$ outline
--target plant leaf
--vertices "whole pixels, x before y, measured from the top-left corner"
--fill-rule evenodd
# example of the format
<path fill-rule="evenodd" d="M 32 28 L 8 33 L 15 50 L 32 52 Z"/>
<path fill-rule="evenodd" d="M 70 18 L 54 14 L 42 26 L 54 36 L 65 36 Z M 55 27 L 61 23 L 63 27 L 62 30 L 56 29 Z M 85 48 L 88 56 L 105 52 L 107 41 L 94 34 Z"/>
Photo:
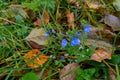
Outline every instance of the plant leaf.
<path fill-rule="evenodd" d="M 106 15 L 105 16 L 101 21 L 102 23 L 102 21 L 106 24 L 111 27 L 113 31 L 120 31 L 120 19 L 113 15 L 108 14 Z"/>
<path fill-rule="evenodd" d="M 100 62 L 105 59 L 111 59 L 111 53 L 106 52 L 105 50 L 101 48 L 102 49 L 95 50 L 94 54 L 92 55 L 90 59 L 95 61 Z"/>
<path fill-rule="evenodd" d="M 108 61 L 111 63 L 114 64 L 120 64 L 120 55 L 118 54 L 114 54 L 113 56 L 112 54 L 112 59 Z"/>
<path fill-rule="evenodd" d="M 41 54 L 40 56 L 37 56 L 39 53 L 41 52 L 37 49 L 34 49 L 30 51 L 24 55 L 26 64 L 28 62 L 30 61 L 28 60 L 32 60 L 35 56 L 36 57 L 36 56 L 38 57 L 36 58 L 28 64 L 29 67 L 33 68 L 37 68 L 45 63 L 49 58 L 49 56 L 44 55 L 46 54 Z"/>
<path fill-rule="evenodd" d="M 108 29 L 95 27 L 91 25 L 90 24 L 91 28 L 90 33 L 87 33 L 88 38 L 93 39 L 99 40 L 100 38 L 100 34 L 101 36 L 103 41 L 107 42 L 112 44 L 114 41 L 115 36 L 117 36 L 117 35 Z"/>
<path fill-rule="evenodd" d="M 75 20 L 74 13 L 69 11 L 66 12 L 66 13 L 68 25 L 69 30 L 70 29 L 74 29 L 75 26 L 74 21 Z"/>
<path fill-rule="evenodd" d="M 114 50 L 114 46 L 113 48 L 112 45 L 104 41 L 98 40 L 88 39 L 86 43 L 86 45 L 90 46 L 94 46 L 98 48 L 102 48 L 106 50 L 108 52 L 112 53 L 112 50 Z"/>
<path fill-rule="evenodd" d="M 26 74 L 19 80 L 34 80 L 32 79 L 36 80 L 39 80 L 37 75 L 35 73 L 31 72 L 30 72 Z"/>
<path fill-rule="evenodd" d="M 49 23 L 50 18 L 48 13 L 44 10 L 43 13 L 44 19 L 37 18 L 37 19 L 33 24 L 37 26 L 42 26 Z M 43 22 L 43 23 L 42 24 L 42 22 Z"/>
<path fill-rule="evenodd" d="M 61 69 L 60 73 L 59 74 L 60 80 L 74 80 L 76 75 L 77 74 L 73 71 L 78 65 L 78 63 L 73 63 L 69 64 L 63 67 L 65 68 Z M 72 71 L 74 72 L 71 72 Z"/>
<path fill-rule="evenodd" d="M 67 2 L 68 3 L 73 4 L 78 7 L 80 6 L 79 2 L 76 0 L 66 0 Z"/>
<path fill-rule="evenodd" d="M 117 11 L 120 11 L 120 0 L 115 0 L 113 3 L 113 4 Z"/>
<path fill-rule="evenodd" d="M 24 18 L 28 18 L 28 14 L 27 13 L 23 8 L 23 6 L 17 5 L 10 5 L 9 7 L 9 11 L 11 11 L 14 15 L 18 16 L 16 15 L 19 15 Z"/>
<path fill-rule="evenodd" d="M 87 4 L 89 8 L 95 9 L 104 8 L 105 8 L 105 6 L 97 1 L 95 0 L 83 0 L 83 2 Z"/>
<path fill-rule="evenodd" d="M 39 45 L 46 46 L 48 44 L 47 37 L 43 36 L 45 35 L 45 32 L 43 28 L 39 28 L 38 30 L 38 28 L 34 28 L 26 38 L 27 41 L 31 41 Z"/>

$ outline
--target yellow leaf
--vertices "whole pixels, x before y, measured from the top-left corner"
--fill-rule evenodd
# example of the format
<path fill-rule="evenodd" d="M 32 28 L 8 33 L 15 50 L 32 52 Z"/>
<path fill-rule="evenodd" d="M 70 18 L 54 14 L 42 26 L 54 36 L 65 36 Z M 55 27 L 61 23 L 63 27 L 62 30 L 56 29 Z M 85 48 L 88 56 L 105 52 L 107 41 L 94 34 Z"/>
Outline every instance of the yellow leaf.
<path fill-rule="evenodd" d="M 42 54 L 39 56 L 37 58 L 34 57 L 36 57 L 40 52 L 38 49 L 34 49 L 30 51 L 24 55 L 25 59 L 24 61 L 27 63 L 28 62 L 30 62 L 28 61 L 34 59 L 32 58 L 36 58 L 35 59 L 28 64 L 29 67 L 33 68 L 37 68 L 45 63 L 49 58 L 49 56 L 44 55 L 46 54 Z"/>

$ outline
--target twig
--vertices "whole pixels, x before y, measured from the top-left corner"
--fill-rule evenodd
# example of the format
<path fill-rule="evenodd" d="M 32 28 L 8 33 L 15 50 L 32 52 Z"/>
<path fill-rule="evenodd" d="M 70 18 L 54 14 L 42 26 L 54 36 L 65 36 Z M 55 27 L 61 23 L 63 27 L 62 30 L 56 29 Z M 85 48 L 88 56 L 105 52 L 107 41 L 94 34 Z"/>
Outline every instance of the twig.
<path fill-rule="evenodd" d="M 8 22 L 19 26 L 23 26 L 22 25 L 9 20 L 4 18 L 0 17 L 0 19 Z"/>

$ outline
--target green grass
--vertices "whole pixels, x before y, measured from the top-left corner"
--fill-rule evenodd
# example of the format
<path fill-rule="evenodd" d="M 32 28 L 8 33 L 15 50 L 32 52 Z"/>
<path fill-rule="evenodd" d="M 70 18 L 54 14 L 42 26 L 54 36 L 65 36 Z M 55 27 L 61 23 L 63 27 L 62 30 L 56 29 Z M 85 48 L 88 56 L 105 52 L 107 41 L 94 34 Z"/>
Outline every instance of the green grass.
<path fill-rule="evenodd" d="M 117 76 L 116 80 L 119 80 L 120 76 L 119 71 L 120 73 L 119 68 L 120 60 L 115 58 L 120 58 L 114 51 L 113 53 L 115 54 L 110 61 L 106 61 L 106 60 L 100 63 L 99 62 L 91 61 L 90 58 L 96 48 L 95 46 L 86 46 L 85 44 L 87 41 L 87 37 L 83 31 L 83 27 L 81 23 L 88 24 L 90 24 L 97 27 L 101 27 L 101 26 L 98 21 L 99 20 L 101 19 L 104 14 L 102 8 L 100 12 L 98 11 L 100 10 L 94 10 L 90 9 L 84 4 L 80 1 L 78 1 L 81 7 L 81 9 L 80 9 L 74 5 L 68 3 L 64 0 L 55 0 L 57 1 L 51 0 L 52 1 L 44 0 L 32 0 L 34 1 L 26 0 L 17 0 L 9 1 L 5 0 L 0 2 L 0 10 L 1 14 L 0 19 L 0 76 L 1 74 L 0 79 L 3 80 L 25 80 L 29 79 L 33 80 L 37 80 L 38 78 L 44 80 L 49 80 L 53 79 L 60 80 L 59 77 L 59 71 L 66 65 L 77 61 L 80 65 L 80 69 L 76 69 L 76 80 L 94 80 L 98 78 L 101 78 L 105 80 L 108 80 L 108 68 L 112 68 L 113 70 L 117 70 L 114 72 L 118 75 Z M 3 10 L 6 10 L 10 4 L 17 4 L 22 6 L 26 6 L 29 10 L 30 9 L 37 14 L 35 14 L 38 17 L 42 18 L 43 16 L 42 12 L 44 8 L 49 14 L 50 16 L 50 22 L 46 25 L 40 27 L 44 28 L 46 30 L 55 29 L 57 32 L 57 34 L 51 34 L 48 38 L 49 45 L 45 48 L 44 49 L 40 49 L 42 54 L 47 54 L 49 56 L 53 56 L 43 65 L 36 69 L 29 68 L 27 65 L 35 59 L 41 54 L 39 54 L 27 63 L 24 62 L 24 54 L 25 54 L 33 49 L 32 48 L 29 43 L 25 39 L 31 31 L 33 29 L 36 27 L 33 23 L 35 19 L 31 20 L 27 18 L 25 19 L 21 16 L 22 17 L 17 17 L 18 20 L 16 20 L 16 16 L 20 15 L 19 14 L 19 13 L 14 15 L 13 17 L 9 17 L 5 15 Z M 61 42 L 63 38 L 67 38 L 69 42 L 76 31 L 80 31 L 82 33 L 82 37 L 80 38 L 81 42 L 82 49 L 78 51 L 79 46 L 71 47 L 70 42 L 65 48 L 61 48 Z M 68 10 L 75 13 L 75 29 L 70 30 L 69 28 L 68 30 L 68 26 L 66 18 L 66 11 Z M 112 5 L 112 2 L 111 2 L 104 0 L 98 0 L 107 7 L 106 9 L 108 13 L 118 15 L 119 12 L 115 14 L 115 10 Z M 62 59 L 59 57 L 67 53 L 68 55 L 69 53 L 69 57 Z M 49 75 L 43 78 L 42 77 L 45 72 Z M 116 37 L 113 46 L 116 42 L 117 37 Z M 66 32 L 70 33 L 68 34 L 70 35 L 66 35 Z M 34 15 L 33 13 L 33 16 L 29 16 L 33 18 Z M 35 73 L 38 71 L 37 76 Z M 81 76 L 81 79 L 78 78 Z M 59 14 L 61 15 L 59 18 Z"/>

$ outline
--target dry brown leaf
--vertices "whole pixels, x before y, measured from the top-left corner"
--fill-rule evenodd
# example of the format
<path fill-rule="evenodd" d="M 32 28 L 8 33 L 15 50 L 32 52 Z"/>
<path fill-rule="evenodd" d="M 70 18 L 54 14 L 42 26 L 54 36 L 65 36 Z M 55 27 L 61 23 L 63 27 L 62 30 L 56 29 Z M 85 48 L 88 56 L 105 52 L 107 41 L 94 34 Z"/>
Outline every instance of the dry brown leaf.
<path fill-rule="evenodd" d="M 28 14 L 27 13 L 24 9 L 24 6 L 18 5 L 10 5 L 9 7 L 9 11 L 13 12 L 11 13 L 15 15 L 20 15 L 24 18 L 29 18 Z"/>
<path fill-rule="evenodd" d="M 113 31 L 120 31 L 120 19 L 113 15 L 107 14 L 108 15 L 104 15 L 106 16 L 100 20 L 102 21 L 99 22 L 103 22 L 112 28 Z"/>
<path fill-rule="evenodd" d="M 40 18 L 37 18 L 37 19 L 33 24 L 37 26 L 41 26 L 41 22 Z"/>
<path fill-rule="evenodd" d="M 108 29 L 100 28 L 89 25 L 91 26 L 91 30 L 90 33 L 87 34 L 88 38 L 93 39 L 98 39 L 99 41 L 100 37 L 103 41 L 110 43 L 113 43 L 114 41 L 114 37 L 115 39 L 116 34 L 112 32 Z"/>
<path fill-rule="evenodd" d="M 104 8 L 106 7 L 98 2 L 99 1 L 93 0 L 83 0 L 84 4 L 85 2 L 89 8 L 96 9 Z"/>
<path fill-rule="evenodd" d="M 78 7 L 80 6 L 79 2 L 76 0 L 66 0 L 67 2 L 68 3 L 73 4 Z"/>
<path fill-rule="evenodd" d="M 74 29 L 75 26 L 74 21 L 75 20 L 74 13 L 69 11 L 66 12 L 66 13 L 68 25 L 69 30 L 70 29 Z"/>
<path fill-rule="evenodd" d="M 100 62 L 105 59 L 111 59 L 111 53 L 106 52 L 102 47 L 101 49 L 95 50 L 93 55 L 92 55 L 90 59 L 95 61 Z"/>
<path fill-rule="evenodd" d="M 49 69 L 45 69 L 40 79 L 38 80 L 45 80 L 45 78 L 49 76 Z M 39 74 L 43 71 L 41 70 L 37 70 L 39 71 L 35 71 L 35 74 L 39 76 Z"/>
<path fill-rule="evenodd" d="M 47 37 L 45 37 L 45 32 L 44 28 L 41 28 L 37 29 L 39 28 L 34 28 L 26 38 L 26 40 L 32 44 L 33 47 L 37 47 L 37 48 L 41 46 L 46 46 L 48 43 Z M 37 44 L 36 46 L 34 45 Z M 31 43 L 31 42 L 32 42 L 33 43 Z M 39 45 L 39 46 L 38 47 L 38 45 Z"/>
<path fill-rule="evenodd" d="M 48 24 L 50 19 L 49 14 L 45 10 L 43 11 L 43 15 L 44 16 L 43 19 L 37 18 L 37 20 L 33 24 L 37 26 L 42 26 L 46 24 Z M 42 20 L 44 20 L 42 21 Z M 42 23 L 43 22 L 43 23 Z"/>
<path fill-rule="evenodd" d="M 37 68 L 45 63 L 49 58 L 49 56 L 44 55 L 46 54 L 42 54 L 28 64 L 29 67 L 33 68 Z M 30 61 L 28 60 L 31 60 L 39 54 L 41 52 L 37 49 L 34 49 L 30 51 L 24 55 L 25 59 L 25 61 L 26 63 Z"/>
<path fill-rule="evenodd" d="M 0 80 L 4 80 L 2 79 L 9 73 L 6 71 L 1 73 L 0 74 Z"/>
<path fill-rule="evenodd" d="M 116 78 L 116 76 L 114 72 L 109 69 L 109 80 L 115 80 Z"/>
<path fill-rule="evenodd" d="M 98 48 L 102 48 L 106 50 L 108 52 L 112 53 L 113 48 L 114 49 L 111 44 L 108 43 L 104 41 L 98 40 L 88 39 L 86 43 L 86 45 L 90 46 L 88 45 L 92 46 L 90 45 L 95 46 Z"/>
<path fill-rule="evenodd" d="M 48 24 L 50 19 L 50 17 L 48 13 L 44 10 L 43 12 L 44 18 L 44 24 Z"/>
<path fill-rule="evenodd" d="M 74 80 L 76 75 L 76 73 L 74 72 L 74 70 L 78 66 L 78 63 L 72 63 L 65 66 L 60 72 L 59 74 L 60 80 Z M 71 71 L 72 71 L 72 72 Z M 70 73 L 71 72 L 71 73 Z"/>
<path fill-rule="evenodd" d="M 34 49 L 42 49 L 46 47 L 41 45 L 40 45 L 32 41 L 29 41 L 30 46 Z"/>

